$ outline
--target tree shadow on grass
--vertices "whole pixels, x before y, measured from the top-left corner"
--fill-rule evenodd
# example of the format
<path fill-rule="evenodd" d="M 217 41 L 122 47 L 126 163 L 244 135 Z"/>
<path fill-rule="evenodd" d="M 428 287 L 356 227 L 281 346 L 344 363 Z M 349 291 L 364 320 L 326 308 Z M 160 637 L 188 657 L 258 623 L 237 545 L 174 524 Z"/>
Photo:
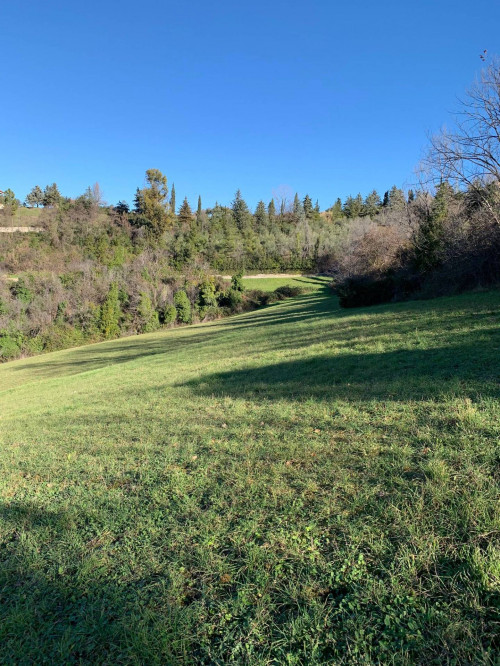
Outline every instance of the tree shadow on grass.
<path fill-rule="evenodd" d="M 0 505 L 0 648 L 1 663 L 23 664 L 44 663 L 50 664 L 160 663 L 176 663 L 174 655 L 168 653 L 168 641 L 156 640 L 150 629 L 139 626 L 147 615 L 147 608 L 155 599 L 155 577 L 126 576 L 113 578 L 103 575 L 96 560 L 95 568 L 85 566 L 85 559 L 90 558 L 99 546 L 99 538 L 89 542 L 87 550 L 81 551 L 70 563 L 64 552 L 64 543 L 71 541 L 71 532 L 75 530 L 76 509 L 70 516 L 66 511 L 50 510 L 29 502 L 13 502 Z M 182 634 L 176 633 L 174 620 L 171 626 L 162 622 L 163 639 L 172 633 L 172 644 L 182 642 Z M 161 643 L 163 662 L 158 654 L 158 647 Z M 81 514 L 77 519 L 81 524 L 86 519 Z M 158 589 L 165 587 L 163 579 Z"/>
<path fill-rule="evenodd" d="M 474 342 L 464 342 L 459 345 L 426 349 L 402 349 L 394 351 L 377 353 L 338 353 L 334 355 L 319 355 L 304 359 L 285 361 L 264 366 L 241 368 L 237 370 L 211 374 L 182 384 L 189 387 L 196 395 L 215 395 L 269 400 L 340 399 L 351 401 L 362 400 L 424 400 L 454 393 L 476 397 L 500 397 L 500 362 L 495 346 L 480 350 Z"/>

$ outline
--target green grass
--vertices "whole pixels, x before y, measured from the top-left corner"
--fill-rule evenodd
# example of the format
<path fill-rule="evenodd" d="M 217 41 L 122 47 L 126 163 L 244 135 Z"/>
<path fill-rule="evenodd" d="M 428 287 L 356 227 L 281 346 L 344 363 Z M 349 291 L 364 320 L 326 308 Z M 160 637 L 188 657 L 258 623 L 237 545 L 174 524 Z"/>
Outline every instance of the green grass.
<path fill-rule="evenodd" d="M 319 281 L 316 292 L 222 321 L 119 340 L 10 363 L 0 366 L 0 664 L 497 664 L 500 646 L 500 502 L 500 293 L 492 292 L 342 312 Z"/>
<path fill-rule="evenodd" d="M 272 277 L 260 278 L 247 278 L 243 279 L 245 289 L 258 289 L 263 291 L 270 292 L 282 286 L 296 286 L 308 289 L 316 289 L 319 285 L 323 285 L 327 286 L 331 281 L 331 278 L 321 277 L 316 277 L 300 276 L 302 277 L 276 278 Z"/>

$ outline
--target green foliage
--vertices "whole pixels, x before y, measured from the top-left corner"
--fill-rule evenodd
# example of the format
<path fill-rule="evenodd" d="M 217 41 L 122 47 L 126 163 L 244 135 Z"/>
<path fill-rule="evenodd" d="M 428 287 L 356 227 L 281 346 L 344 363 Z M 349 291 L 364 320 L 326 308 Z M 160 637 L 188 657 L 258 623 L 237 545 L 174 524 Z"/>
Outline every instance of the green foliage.
<path fill-rule="evenodd" d="M 118 285 L 115 281 L 111 285 L 106 299 L 102 305 L 100 310 L 99 327 L 100 331 L 106 339 L 116 337 L 120 331 L 120 320 L 122 315 L 120 306 Z"/>
<path fill-rule="evenodd" d="M 8 188 L 9 189 L 5 190 L 2 196 L 0 196 L 0 201 L 6 208 L 10 210 L 11 213 L 15 213 L 17 209 L 18 209 L 20 205 L 20 201 L 16 198 L 15 194 L 12 189 Z"/>
<path fill-rule="evenodd" d="M 165 231 L 172 222 L 172 218 L 169 211 L 167 180 L 165 176 L 157 169 L 150 169 L 146 171 L 146 178 L 147 186 L 141 189 L 137 189 L 134 202 L 136 211 L 139 215 L 138 219 L 139 223 L 146 221 L 154 235 L 159 236 Z"/>
<path fill-rule="evenodd" d="M 40 186 L 36 185 L 29 193 L 26 197 L 26 204 L 33 207 L 38 207 L 43 204 L 44 198 L 44 194 Z"/>
<path fill-rule="evenodd" d="M 179 210 L 178 217 L 180 222 L 185 225 L 191 225 L 193 221 L 193 214 L 189 203 L 187 197 L 185 197 L 181 206 Z"/>
<path fill-rule="evenodd" d="M 140 329 L 142 333 L 151 332 L 157 330 L 160 326 L 159 316 L 152 303 L 150 296 L 144 292 L 141 292 L 137 309 L 137 313 L 140 323 Z"/>
<path fill-rule="evenodd" d="M 416 267 L 423 272 L 427 272 L 439 266 L 441 262 L 444 246 L 444 223 L 448 214 L 448 207 L 449 203 L 453 197 L 453 190 L 447 182 L 443 182 L 438 186 L 433 202 L 430 214 L 421 223 L 415 235 L 414 242 L 414 259 Z"/>
<path fill-rule="evenodd" d="M 20 354 L 22 346 L 23 335 L 19 334 L 11 334 L 0 331 L 0 361 L 5 361 L 17 358 Z"/>
<path fill-rule="evenodd" d="M 163 311 L 163 325 L 170 325 L 175 323 L 177 319 L 177 310 L 174 304 L 167 304 Z"/>
<path fill-rule="evenodd" d="M 217 298 L 215 281 L 212 277 L 203 281 L 200 286 L 200 290 L 199 301 L 201 306 L 206 307 L 211 307 L 217 305 Z"/>
<path fill-rule="evenodd" d="M 250 214 L 248 207 L 241 194 L 241 191 L 238 189 L 235 195 L 235 198 L 232 203 L 232 210 L 234 218 L 235 223 L 238 229 L 243 229 L 247 224 L 249 222 Z"/>
<path fill-rule="evenodd" d="M 235 291 L 240 291 L 241 293 L 245 289 L 243 281 L 243 272 L 241 271 L 232 276 L 231 281 L 231 289 Z"/>
<path fill-rule="evenodd" d="M 43 206 L 48 207 L 55 207 L 61 202 L 62 198 L 56 183 L 51 184 L 53 185 L 47 185 L 44 190 L 43 195 Z"/>
<path fill-rule="evenodd" d="M 177 319 L 179 323 L 187 324 L 191 323 L 192 317 L 192 313 L 191 304 L 187 295 L 184 290 L 180 290 L 175 293 L 174 298 L 174 303 L 176 308 L 177 314 Z"/>
<path fill-rule="evenodd" d="M 12 295 L 24 304 L 27 305 L 32 302 L 34 296 L 33 292 L 27 284 L 26 280 L 22 277 L 12 284 L 10 288 Z"/>

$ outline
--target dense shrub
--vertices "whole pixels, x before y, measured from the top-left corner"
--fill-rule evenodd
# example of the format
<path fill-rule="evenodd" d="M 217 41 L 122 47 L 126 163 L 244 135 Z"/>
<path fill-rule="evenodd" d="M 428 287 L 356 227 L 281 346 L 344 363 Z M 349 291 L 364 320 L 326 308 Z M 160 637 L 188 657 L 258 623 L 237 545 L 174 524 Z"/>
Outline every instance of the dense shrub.
<path fill-rule="evenodd" d="M 304 290 L 300 287 L 296 286 L 283 285 L 285 286 L 278 287 L 274 292 L 277 300 L 283 300 L 287 298 L 295 297 L 303 293 Z"/>
<path fill-rule="evenodd" d="M 191 304 L 185 290 L 180 290 L 176 292 L 174 297 L 174 301 L 177 313 L 177 322 L 187 324 L 191 323 L 192 317 L 192 313 Z"/>
<path fill-rule="evenodd" d="M 174 323 L 177 319 L 177 311 L 176 307 L 172 304 L 166 304 L 163 310 L 162 323 L 165 325 L 170 325 Z"/>

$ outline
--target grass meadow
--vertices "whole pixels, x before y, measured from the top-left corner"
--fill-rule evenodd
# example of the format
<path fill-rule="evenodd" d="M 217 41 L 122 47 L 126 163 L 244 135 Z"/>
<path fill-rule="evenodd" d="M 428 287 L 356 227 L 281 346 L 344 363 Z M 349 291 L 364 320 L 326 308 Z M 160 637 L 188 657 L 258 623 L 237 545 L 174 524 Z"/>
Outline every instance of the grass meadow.
<path fill-rule="evenodd" d="M 322 280 L 308 278 L 315 291 L 259 310 L 223 320 L 67 350 L 0 365 L 0 664 L 289 664 L 499 664 L 500 641 L 500 293 L 496 291 L 355 310 L 341 310 Z"/>

